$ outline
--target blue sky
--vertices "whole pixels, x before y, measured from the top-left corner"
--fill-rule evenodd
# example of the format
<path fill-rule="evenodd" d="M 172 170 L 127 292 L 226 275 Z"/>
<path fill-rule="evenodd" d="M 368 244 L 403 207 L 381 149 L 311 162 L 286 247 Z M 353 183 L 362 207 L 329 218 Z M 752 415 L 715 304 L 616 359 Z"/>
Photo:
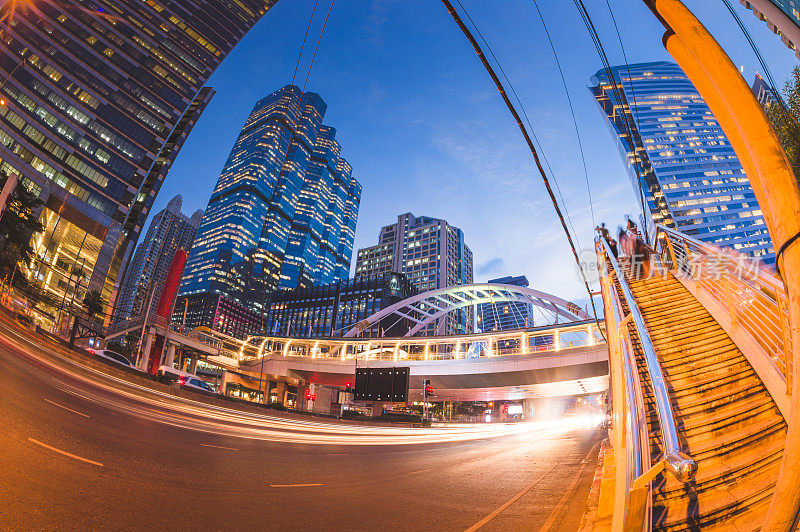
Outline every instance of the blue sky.
<path fill-rule="evenodd" d="M 476 282 L 507 275 L 525 274 L 535 288 L 580 301 L 586 299 L 566 242 L 525 142 L 472 49 L 439 1 L 431 0 L 341 0 L 335 4 L 310 76 L 308 90 L 319 93 L 329 106 L 324 122 L 336 128 L 343 150 L 364 188 L 354 248 L 375 244 L 380 227 L 393 222 L 404 212 L 443 218 L 462 229 L 474 255 Z M 590 247 L 593 226 L 601 221 L 616 227 L 626 213 L 637 215 L 633 192 L 612 139 L 586 86 L 601 64 L 572 1 L 538 0 L 556 46 L 574 106 L 586 156 L 595 220 L 591 217 L 585 177 L 567 100 L 542 26 L 531 0 L 461 0 L 496 53 L 520 97 L 550 165 L 582 247 Z M 218 92 L 181 151 L 162 188 L 152 213 L 162 209 L 174 194 L 183 194 L 185 213 L 204 208 L 240 128 L 256 100 L 290 82 L 314 0 L 281 0 L 238 45 L 208 82 Z M 670 60 L 661 43 L 662 29 L 640 0 L 608 0 L 617 18 L 629 62 Z M 721 0 L 685 0 L 718 39 L 750 82 L 759 65 Z M 791 51 L 743 6 L 734 4 L 767 60 L 780 84 L 798 62 Z M 605 1 L 586 2 L 613 64 L 624 62 Z M 329 0 L 321 0 L 309 40 L 314 43 Z M 300 84 L 305 74 L 311 50 L 308 46 L 298 76 Z"/>

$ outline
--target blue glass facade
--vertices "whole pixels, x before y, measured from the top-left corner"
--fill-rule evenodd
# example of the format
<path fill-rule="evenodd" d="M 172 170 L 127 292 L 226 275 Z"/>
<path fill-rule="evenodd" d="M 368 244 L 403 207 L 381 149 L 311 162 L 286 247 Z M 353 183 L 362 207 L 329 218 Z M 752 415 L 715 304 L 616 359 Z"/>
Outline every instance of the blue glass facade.
<path fill-rule="evenodd" d="M 341 148 L 335 137 L 336 130 L 321 124 L 327 107 L 318 94 L 302 93 L 296 86 L 287 86 L 258 101 L 245 123 L 226 162 L 211 197 L 185 270 L 181 295 L 212 292 L 262 311 L 265 293 L 277 289 L 289 289 L 332 282 L 346 278 L 349 271 L 355 227 L 361 192 L 360 184 L 352 177 L 350 165 L 340 157 Z"/>
<path fill-rule="evenodd" d="M 0 175 L 14 174 L 45 203 L 39 214 L 46 230 L 35 238 L 35 259 L 20 269 L 30 281 L 55 298 L 80 300 L 86 290 L 101 290 L 104 300 L 113 304 L 123 272 L 153 202 L 173 161 L 187 136 L 214 93 L 204 85 L 223 59 L 276 0 L 209 0 L 200 3 L 188 0 L 97 0 L 90 2 L 1 2 L 3 10 L 0 25 L 0 92 L 5 104 L 0 107 Z"/>
<path fill-rule="evenodd" d="M 485 303 L 477 305 L 477 325 L 479 330 L 483 332 L 492 331 L 502 331 L 533 327 L 535 327 L 532 304 L 517 302 L 501 302 L 499 303 Z M 528 287 L 529 283 L 528 279 L 524 276 L 508 276 L 487 281 L 489 283 Z"/>
<path fill-rule="evenodd" d="M 607 121 L 627 169 L 638 199 L 650 214 L 652 221 L 676 228 L 703 241 L 732 248 L 770 264 L 774 264 L 774 250 L 755 195 L 734 151 L 707 105 L 680 68 L 668 61 L 611 67 L 623 101 L 618 102 L 604 69 L 592 76 L 591 89 Z M 626 114 L 636 139 L 632 140 L 625 126 L 622 113 Z M 648 222 L 648 230 L 652 231 L 653 225 Z"/>

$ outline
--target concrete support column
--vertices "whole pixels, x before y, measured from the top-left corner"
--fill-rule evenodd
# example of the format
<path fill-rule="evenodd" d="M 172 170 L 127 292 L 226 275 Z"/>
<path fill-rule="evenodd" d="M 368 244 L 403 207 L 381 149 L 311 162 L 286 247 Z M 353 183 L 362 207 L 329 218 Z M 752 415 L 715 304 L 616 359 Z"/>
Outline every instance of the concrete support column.
<path fill-rule="evenodd" d="M 534 400 L 529 398 L 525 398 L 522 403 L 523 409 L 523 415 L 525 420 L 533 420 L 535 413 L 535 405 Z"/>
<path fill-rule="evenodd" d="M 140 361 L 139 367 L 142 371 L 146 371 L 148 366 L 149 358 L 153 343 L 154 339 L 154 331 L 151 329 L 149 329 L 146 334 L 145 338 L 145 342 Z"/>
<path fill-rule="evenodd" d="M 227 385 L 230 379 L 230 375 L 228 371 L 227 370 L 223 370 L 221 378 L 221 381 L 219 391 L 222 395 L 227 395 L 226 390 Z"/>
<path fill-rule="evenodd" d="M 188 371 L 189 373 L 196 374 L 197 369 L 198 357 L 196 356 L 191 359 L 191 362 Z"/>
<path fill-rule="evenodd" d="M 176 344 L 169 343 L 167 349 L 165 357 L 164 365 L 169 367 L 173 367 L 176 348 Z"/>
<path fill-rule="evenodd" d="M 286 383 L 281 381 L 276 382 L 277 396 L 277 402 L 285 406 L 286 394 Z"/>
<path fill-rule="evenodd" d="M 265 404 L 269 404 L 269 400 L 271 388 L 271 381 L 267 380 L 263 383 L 263 395 L 262 402 Z"/>

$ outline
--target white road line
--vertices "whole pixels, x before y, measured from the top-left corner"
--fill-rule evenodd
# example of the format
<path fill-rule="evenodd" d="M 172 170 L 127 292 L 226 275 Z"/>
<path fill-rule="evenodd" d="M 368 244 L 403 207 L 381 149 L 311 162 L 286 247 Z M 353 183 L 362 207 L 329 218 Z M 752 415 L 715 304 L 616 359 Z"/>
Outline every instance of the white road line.
<path fill-rule="evenodd" d="M 558 516 L 561 512 L 563 508 L 574 493 L 583 475 L 584 471 L 589 463 L 589 458 L 597 449 L 600 445 L 601 442 L 597 442 L 592 448 L 581 463 L 581 466 L 578 472 L 570 486 L 565 492 L 562 498 L 553 510 L 545 523 L 540 530 L 540 532 L 547 532 L 552 528 Z"/>
<path fill-rule="evenodd" d="M 240 449 L 229 447 L 219 446 L 201 443 L 200 445 L 202 446 L 214 448 L 229 450 L 238 450 Z"/>
<path fill-rule="evenodd" d="M 300 487 L 304 487 L 323 486 L 323 484 L 321 483 L 310 483 L 306 484 L 270 484 L 270 487 L 277 488 L 285 488 Z"/>
<path fill-rule="evenodd" d="M 546 476 L 556 468 L 558 464 L 553 467 L 542 475 L 536 480 L 527 486 L 516 495 L 480 521 L 465 531 L 466 532 L 473 532 L 484 526 L 486 524 L 515 502 L 543 480 Z"/>
<path fill-rule="evenodd" d="M 432 471 L 434 469 L 432 468 L 427 468 L 429 469 L 425 469 L 412 472 L 407 474 L 409 476 L 419 474 L 426 472 Z"/>
<path fill-rule="evenodd" d="M 44 400 L 54 405 L 71 412 L 89 419 L 90 416 L 87 415 L 77 411 L 71 409 L 67 407 L 45 398 Z"/>
<path fill-rule="evenodd" d="M 103 464 L 98 462 L 81 457 L 59 449 L 51 446 L 29 437 L 28 439 L 29 441 L 45 448 L 66 456 L 85 462 L 102 467 L 103 467 Z"/>

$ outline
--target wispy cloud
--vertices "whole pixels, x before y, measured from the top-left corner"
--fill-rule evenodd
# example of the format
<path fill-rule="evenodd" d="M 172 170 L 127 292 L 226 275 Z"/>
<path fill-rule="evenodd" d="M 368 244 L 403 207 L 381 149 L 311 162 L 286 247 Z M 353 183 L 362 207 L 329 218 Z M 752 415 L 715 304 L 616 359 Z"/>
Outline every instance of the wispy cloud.
<path fill-rule="evenodd" d="M 477 266 L 476 273 L 481 276 L 487 276 L 500 273 L 505 266 L 505 260 L 501 257 L 495 257 Z"/>

